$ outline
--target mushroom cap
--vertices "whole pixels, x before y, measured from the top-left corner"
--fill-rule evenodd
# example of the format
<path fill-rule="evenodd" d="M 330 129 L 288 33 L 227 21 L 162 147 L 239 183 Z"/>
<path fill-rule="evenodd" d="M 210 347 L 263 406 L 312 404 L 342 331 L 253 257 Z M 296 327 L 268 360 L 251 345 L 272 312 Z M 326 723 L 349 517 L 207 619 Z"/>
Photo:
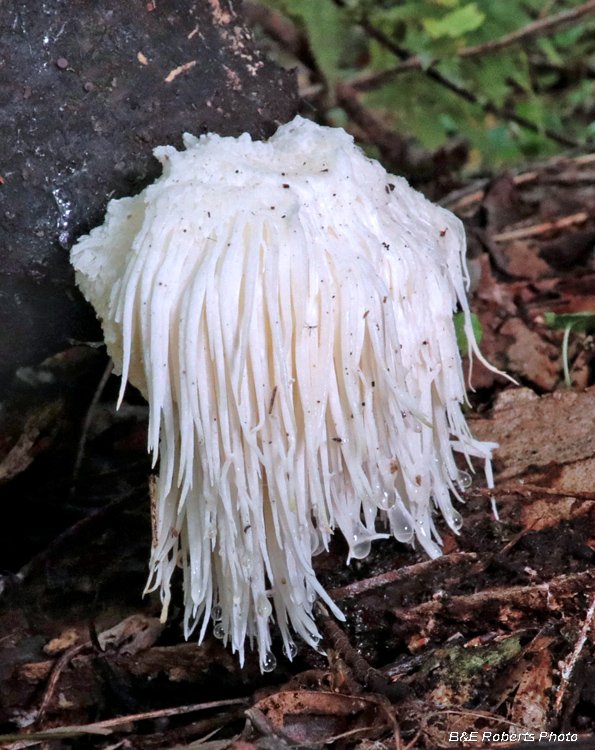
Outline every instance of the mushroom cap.
<path fill-rule="evenodd" d="M 401 541 L 418 541 L 432 557 L 440 553 L 432 512 L 437 507 L 455 532 L 462 521 L 450 502 L 461 476 L 452 451 L 483 458 L 488 469 L 493 444 L 474 441 L 463 416 L 464 381 L 452 316 L 459 304 L 465 313 L 467 337 L 476 352 L 466 298 L 465 239 L 461 222 L 365 156 L 344 130 L 319 126 L 298 116 L 265 142 L 206 135 L 199 138 L 185 134 L 183 152 L 167 145 L 154 150 L 164 169 L 161 177 L 138 196 L 109 202 L 105 223 L 80 240 L 71 253 L 79 285 L 101 318 L 109 351 L 124 379 L 136 385 L 150 402 L 149 449 L 162 457 L 157 492 L 157 538 L 151 561 L 151 587 L 160 587 L 167 606 L 171 574 L 177 564 L 184 568 L 187 633 L 202 619 L 201 638 L 214 611 L 215 632 L 242 654 L 246 637 L 257 641 L 264 670 L 272 664 L 270 622 L 274 610 L 288 654 L 293 653 L 290 627 L 313 645 L 320 638 L 312 616 L 312 602 L 320 596 L 340 615 L 315 577 L 311 557 L 327 547 L 335 527 L 344 533 L 353 559 L 367 556 L 372 540 L 391 534 Z"/>

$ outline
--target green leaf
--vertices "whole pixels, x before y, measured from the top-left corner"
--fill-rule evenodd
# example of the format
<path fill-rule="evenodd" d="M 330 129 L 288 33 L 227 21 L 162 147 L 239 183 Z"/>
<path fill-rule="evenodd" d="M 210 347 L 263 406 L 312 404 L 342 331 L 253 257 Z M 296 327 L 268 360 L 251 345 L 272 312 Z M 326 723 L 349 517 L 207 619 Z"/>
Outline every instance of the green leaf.
<path fill-rule="evenodd" d="M 263 4 L 286 15 L 304 29 L 316 60 L 322 71 L 331 83 L 338 78 L 340 63 L 344 50 L 350 42 L 352 28 L 347 23 L 339 9 L 334 3 L 323 0 L 316 2 L 309 0 L 264 0 Z"/>
<path fill-rule="evenodd" d="M 546 37 L 537 40 L 537 44 L 545 54 L 548 61 L 555 65 L 563 65 L 563 57 L 559 54 L 551 40 Z"/>
<path fill-rule="evenodd" d="M 458 0 L 431 0 L 434 4 L 445 7 L 453 8 L 458 6 L 460 4 Z"/>
<path fill-rule="evenodd" d="M 431 38 L 436 39 L 443 37 L 459 38 L 468 32 L 476 30 L 481 26 L 485 19 L 485 14 L 478 10 L 476 3 L 470 3 L 470 4 L 446 14 L 441 19 L 427 18 L 423 20 L 423 26 Z"/>
<path fill-rule="evenodd" d="M 589 312 L 583 312 L 563 314 L 558 314 L 551 312 L 545 312 L 544 317 L 547 326 L 552 329 L 566 329 L 570 327 L 572 331 L 590 334 L 595 332 L 595 313 Z"/>
<path fill-rule="evenodd" d="M 441 113 L 438 117 L 438 121 L 440 125 L 443 129 L 446 134 L 449 135 L 457 134 L 458 130 L 457 124 L 451 115 L 446 113 Z"/>
<path fill-rule="evenodd" d="M 469 349 L 467 338 L 465 331 L 465 314 L 462 312 L 457 312 L 453 317 L 458 346 L 460 351 L 463 356 L 467 354 Z M 482 326 L 477 315 L 474 313 L 470 313 L 473 332 L 476 340 L 478 344 L 481 343 L 483 333 Z"/>

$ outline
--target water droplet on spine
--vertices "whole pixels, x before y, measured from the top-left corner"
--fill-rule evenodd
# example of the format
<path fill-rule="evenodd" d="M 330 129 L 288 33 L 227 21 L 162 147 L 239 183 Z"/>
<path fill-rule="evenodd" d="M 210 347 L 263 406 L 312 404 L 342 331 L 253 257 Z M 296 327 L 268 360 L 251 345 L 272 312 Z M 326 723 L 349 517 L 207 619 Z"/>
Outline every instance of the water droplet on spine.
<path fill-rule="evenodd" d="M 222 616 L 222 611 L 221 607 L 217 605 L 212 608 L 211 613 L 211 617 L 213 621 L 216 621 L 221 620 Z"/>
<path fill-rule="evenodd" d="M 262 593 L 258 595 L 256 602 L 256 611 L 259 616 L 268 618 L 272 613 L 272 606 L 267 596 Z"/>
<path fill-rule="evenodd" d="M 460 513 L 453 509 L 450 514 L 450 519 L 449 517 L 451 527 L 457 532 L 462 528 L 463 524 L 463 519 Z"/>
<path fill-rule="evenodd" d="M 213 630 L 213 634 L 215 638 L 220 639 L 220 640 L 224 638 L 226 634 L 225 630 L 222 624 L 218 623 L 214 626 Z"/>
<path fill-rule="evenodd" d="M 266 652 L 262 661 L 262 672 L 272 672 L 276 668 L 277 662 L 275 657 L 270 650 Z"/>
<path fill-rule="evenodd" d="M 466 471 L 460 471 L 457 479 L 457 483 L 461 491 L 465 491 L 471 487 L 472 483 L 472 477 L 470 473 Z"/>
<path fill-rule="evenodd" d="M 383 510 L 389 510 L 394 507 L 396 502 L 396 498 L 394 493 L 389 493 L 385 490 L 380 497 L 379 503 L 379 507 Z"/>
<path fill-rule="evenodd" d="M 371 550 L 371 542 L 366 540 L 360 540 L 358 535 L 353 535 L 353 542 L 350 550 L 350 554 L 352 558 L 357 559 L 362 559 L 366 558 L 369 554 Z"/>
<path fill-rule="evenodd" d="M 297 645 L 293 641 L 289 641 L 289 642 L 285 644 L 284 649 L 285 654 L 291 661 L 297 655 L 298 651 Z"/>

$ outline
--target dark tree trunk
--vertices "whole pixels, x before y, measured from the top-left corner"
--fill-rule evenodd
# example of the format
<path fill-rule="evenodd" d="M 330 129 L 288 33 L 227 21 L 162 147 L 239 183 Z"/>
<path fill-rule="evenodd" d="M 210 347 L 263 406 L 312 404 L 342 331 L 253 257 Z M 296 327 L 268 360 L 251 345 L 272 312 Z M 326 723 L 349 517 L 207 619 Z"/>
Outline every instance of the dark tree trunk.
<path fill-rule="evenodd" d="M 106 0 L 96 3 L 89 0 L 4 0 L 0 22 L 0 383 L 5 385 L 19 365 L 32 364 L 68 345 L 69 339 L 100 339 L 101 334 L 93 313 L 76 290 L 68 259 L 69 249 L 78 236 L 100 223 L 109 198 L 137 193 L 158 175 L 160 167 L 150 152 L 161 143 L 181 146 L 181 135 L 185 130 L 197 135 L 210 131 L 235 136 L 247 131 L 255 138 L 267 137 L 297 112 L 297 89 L 294 76 L 263 59 L 243 21 L 239 5 L 229 0 Z"/>

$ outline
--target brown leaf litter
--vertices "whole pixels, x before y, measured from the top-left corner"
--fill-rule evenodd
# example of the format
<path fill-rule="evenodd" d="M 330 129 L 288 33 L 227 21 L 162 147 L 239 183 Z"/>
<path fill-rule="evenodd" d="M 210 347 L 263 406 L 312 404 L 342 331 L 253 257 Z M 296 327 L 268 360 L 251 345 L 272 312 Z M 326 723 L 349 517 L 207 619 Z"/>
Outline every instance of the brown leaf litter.
<path fill-rule="evenodd" d="M 146 485 L 149 468 L 136 446 L 145 428 L 145 408 L 129 393 L 124 419 L 112 410 L 117 387 L 111 378 L 97 398 L 88 427 L 77 432 L 69 397 L 57 394 L 69 419 L 56 415 L 44 423 L 44 407 L 57 401 L 51 389 L 5 432 L 0 445 L 7 497 L 24 497 L 34 511 L 27 516 L 36 541 L 14 568 L 24 573 L 2 578 L 5 593 L 0 618 L 0 716 L 9 748 L 50 741 L 52 748 L 95 748 L 237 750 L 332 746 L 346 750 L 432 750 L 455 745 L 450 737 L 539 737 L 539 733 L 586 735 L 595 731 L 593 621 L 595 614 L 595 362 L 587 335 L 572 334 L 569 351 L 573 390 L 562 388 L 562 332 L 547 329 L 543 313 L 595 311 L 595 186 L 590 159 L 561 160 L 523 175 L 507 175 L 444 202 L 462 215 L 468 228 L 474 284 L 472 306 L 483 325 L 482 349 L 489 360 L 521 381 L 518 388 L 476 363 L 472 374 L 477 412 L 468 416 L 476 437 L 501 443 L 494 460 L 496 486 L 492 491 L 477 480 L 465 494 L 464 525 L 459 535 L 438 523 L 445 555 L 434 561 L 392 539 L 376 543 L 369 557 L 346 568 L 340 538 L 316 560 L 318 577 L 347 616 L 340 626 L 322 613 L 320 623 L 325 636 L 320 653 L 301 645 L 294 661 L 281 660 L 277 671 L 263 678 L 251 653 L 243 669 L 221 643 L 209 636 L 202 645 L 183 641 L 179 613 L 182 603 L 174 591 L 172 619 L 164 626 L 158 619 L 160 604 L 152 595 L 140 601 L 151 535 Z M 70 430 L 84 449 L 75 489 L 63 484 L 52 507 L 64 535 L 59 542 L 34 526 L 38 514 L 48 505 L 47 481 L 57 460 L 64 461 L 64 436 Z M 95 363 L 92 383 L 97 383 L 105 362 Z M 480 743 L 460 739 L 458 746 L 480 747 Z"/>

